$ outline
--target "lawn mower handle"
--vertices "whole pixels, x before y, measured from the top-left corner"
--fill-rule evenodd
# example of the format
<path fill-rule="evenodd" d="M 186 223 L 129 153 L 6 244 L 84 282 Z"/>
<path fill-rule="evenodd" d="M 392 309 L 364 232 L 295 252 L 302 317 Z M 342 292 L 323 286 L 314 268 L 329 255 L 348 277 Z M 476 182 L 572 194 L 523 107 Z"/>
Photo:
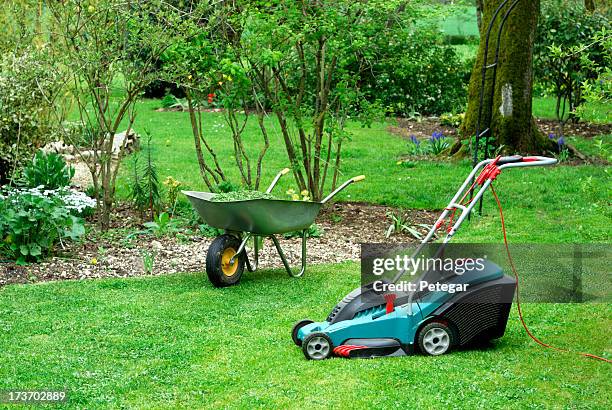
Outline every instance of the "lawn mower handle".
<path fill-rule="evenodd" d="M 457 210 L 461 211 L 460 215 L 444 239 L 444 243 L 448 242 L 465 219 L 470 213 L 474 206 L 483 195 L 493 181 L 503 169 L 518 167 L 543 166 L 557 164 L 557 159 L 540 156 L 532 156 L 524 157 L 519 155 L 502 157 L 498 156 L 495 158 L 483 160 L 475 166 L 457 192 L 422 242 L 424 244 L 428 242 L 432 239 L 440 225 L 449 214 Z M 473 198 L 467 206 L 459 204 L 465 197 L 467 192 L 476 188 L 476 185 L 481 185 Z"/>
<path fill-rule="evenodd" d="M 491 184 L 503 169 L 517 167 L 540 166 L 552 165 L 557 163 L 557 159 L 553 158 L 538 156 L 534 156 L 524 157 L 516 155 L 483 160 L 474 167 L 460 188 L 434 224 L 426 236 L 422 241 L 413 254 L 411 260 L 418 255 L 426 244 L 434 237 L 436 231 L 440 228 L 445 220 L 452 212 L 453 216 L 456 211 L 460 211 L 459 217 L 452 225 L 447 227 L 447 233 L 444 238 L 434 257 L 438 257 L 466 218 Z M 467 204 L 460 204 L 466 197 L 470 190 L 476 189 L 477 185 L 481 187 Z M 408 300 L 408 314 L 412 315 L 412 300 L 415 293 L 411 293 Z M 406 271 L 399 271 L 393 279 L 393 283 L 396 283 L 403 275 Z"/>

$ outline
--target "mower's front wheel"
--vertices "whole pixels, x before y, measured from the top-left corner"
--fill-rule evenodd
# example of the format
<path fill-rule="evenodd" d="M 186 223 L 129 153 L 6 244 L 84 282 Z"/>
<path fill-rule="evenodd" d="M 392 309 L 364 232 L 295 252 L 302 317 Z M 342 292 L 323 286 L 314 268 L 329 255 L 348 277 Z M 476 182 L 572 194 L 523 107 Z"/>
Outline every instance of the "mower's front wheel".
<path fill-rule="evenodd" d="M 302 340 L 298 338 L 298 331 L 304 326 L 309 324 L 314 323 L 314 321 L 309 319 L 304 319 L 299 321 L 293 326 L 292 331 L 292 339 L 294 343 L 298 346 L 302 346 Z"/>
<path fill-rule="evenodd" d="M 333 351 L 333 345 L 331 339 L 324 333 L 318 331 L 307 336 L 302 343 L 302 350 L 306 358 L 310 360 L 323 360 L 329 358 Z"/>
<path fill-rule="evenodd" d="M 232 235 L 226 234 L 216 238 L 209 247 L 206 259 L 206 273 L 211 283 L 216 287 L 225 287 L 237 284 L 239 282 L 244 269 L 246 259 L 246 255 L 244 251 L 237 255 L 236 251 L 239 247 L 241 242 L 238 238 Z"/>
<path fill-rule="evenodd" d="M 455 338 L 453 330 L 447 325 L 441 322 L 431 322 L 424 326 L 418 333 L 418 344 L 421 351 L 426 354 L 435 356 L 447 353 L 455 343 Z"/>

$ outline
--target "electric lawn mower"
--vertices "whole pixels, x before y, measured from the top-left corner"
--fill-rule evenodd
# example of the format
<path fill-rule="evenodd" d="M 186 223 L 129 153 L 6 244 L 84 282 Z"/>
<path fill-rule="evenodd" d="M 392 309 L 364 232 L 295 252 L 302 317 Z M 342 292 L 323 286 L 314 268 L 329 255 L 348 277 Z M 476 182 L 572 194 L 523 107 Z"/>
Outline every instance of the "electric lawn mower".
<path fill-rule="evenodd" d="M 333 309 L 325 321 L 302 320 L 295 324 L 292 331 L 292 338 L 296 345 L 301 346 L 306 359 L 319 360 L 328 358 L 334 355 L 350 358 L 366 358 L 388 356 L 400 356 L 412 353 L 417 348 L 426 355 L 440 355 L 448 352 L 452 347 L 465 345 L 472 342 L 492 340 L 503 336 L 516 286 L 515 278 L 506 276 L 498 265 L 486 260 L 484 268 L 467 270 L 462 273 L 452 273 L 444 278 L 444 283 L 454 286 L 467 284 L 464 291 L 455 293 L 435 291 L 399 291 L 382 294 L 371 284 L 355 289 L 343 298 Z M 446 234 L 439 248 L 441 253 L 447 244 L 501 171 L 508 168 L 551 165 L 556 163 L 557 159 L 538 156 L 527 157 L 517 156 L 499 157 L 485 160 L 476 165 L 414 253 L 413 257 L 434 238 L 435 234 L 449 217 Z M 391 282 L 396 284 L 405 272 L 400 271 Z M 418 279 L 425 280 L 430 272 L 425 270 Z M 459 215 L 454 223 L 453 218 L 458 211 Z"/>

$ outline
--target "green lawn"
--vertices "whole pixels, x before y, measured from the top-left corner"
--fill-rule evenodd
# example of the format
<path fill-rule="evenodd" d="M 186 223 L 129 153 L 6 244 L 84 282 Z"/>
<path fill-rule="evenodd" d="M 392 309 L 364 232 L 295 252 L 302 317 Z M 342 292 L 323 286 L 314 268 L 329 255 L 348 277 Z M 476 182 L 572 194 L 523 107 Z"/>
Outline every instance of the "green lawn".
<path fill-rule="evenodd" d="M 83 408 L 195 408 L 208 407 L 255 408 L 431 408 L 435 407 L 488 408 L 608 407 L 612 386 L 608 364 L 540 348 L 526 336 L 513 310 L 506 335 L 491 347 L 458 351 L 438 358 L 418 356 L 370 360 L 333 359 L 323 362 L 308 362 L 289 337 L 292 324 L 301 318 L 324 319 L 337 300 L 359 284 L 358 263 L 312 267 L 303 279 L 290 279 L 282 271 L 266 271 L 245 275 L 240 286 L 214 290 L 201 273 L 148 278 L 16 285 L 0 289 L 0 390 L 18 387 L 22 389 L 64 388 L 70 392 L 69 406 Z M 611 356 L 608 328 L 612 325 L 610 304 L 526 304 L 524 310 L 533 331 L 544 340 L 559 346 Z"/>
<path fill-rule="evenodd" d="M 280 270 L 246 274 L 240 286 L 214 290 L 202 273 L 130 279 L 12 285 L 0 289 L 0 389 L 68 389 L 71 408 L 194 408 L 209 407 L 254 408 L 361 408 L 502 407 L 608 407 L 612 385 L 607 364 L 542 349 L 527 338 L 513 310 L 506 336 L 489 348 L 471 349 L 436 358 L 417 356 L 393 359 L 306 361 L 289 336 L 292 323 L 307 316 L 321 321 L 340 298 L 359 285 L 359 266 L 356 262 L 337 265 L 311 266 L 303 279 L 290 279 Z M 511 242 L 605 242 L 610 240 L 610 180 L 607 166 L 560 166 L 544 169 L 510 170 L 495 182 L 503 203 Z M 341 194 L 340 200 L 355 200 L 413 208 L 442 209 L 470 169 L 469 162 L 416 162 L 413 167 L 397 166 L 397 161 L 406 151 L 406 141 L 387 132 L 387 124 L 376 124 L 369 130 L 350 123 L 354 135 L 344 152 L 343 178 L 365 173 L 368 179 Z M 609 329 L 612 324 L 610 304 L 527 304 L 526 317 L 536 334 L 549 343 L 611 357 Z M 136 130 L 150 129 L 154 136 L 154 155 L 160 179 L 171 175 L 192 189 L 206 189 L 200 180 L 187 113 L 156 113 L 157 101 L 140 102 Z M 502 242 L 498 216 L 490 197 L 486 198 L 484 216 L 476 218 L 460 231 L 456 239 L 466 241 Z M 222 114 L 203 114 L 205 128 L 230 177 L 237 182 Z M 279 131 L 269 119 L 272 145 L 264 166 L 266 182 L 287 163 Z M 252 155 L 259 148 L 258 130 L 254 121 L 247 126 L 245 141 Z M 120 180 L 119 196 L 125 198 L 127 192 L 125 169 Z M 276 191 L 281 194 L 295 184 L 287 176 Z M 580 141 L 591 148 L 592 142 Z"/>

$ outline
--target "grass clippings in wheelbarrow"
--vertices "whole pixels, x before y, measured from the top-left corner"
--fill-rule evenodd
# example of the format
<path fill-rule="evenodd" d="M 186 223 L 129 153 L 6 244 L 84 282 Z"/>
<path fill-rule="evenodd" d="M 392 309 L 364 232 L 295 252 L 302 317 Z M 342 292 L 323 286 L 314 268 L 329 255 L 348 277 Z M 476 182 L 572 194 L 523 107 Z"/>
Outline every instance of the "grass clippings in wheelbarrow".
<path fill-rule="evenodd" d="M 219 193 L 213 196 L 210 200 L 213 202 L 230 202 L 250 200 L 261 199 L 266 199 L 271 200 L 280 199 L 275 196 L 269 193 L 262 192 L 258 191 L 242 190 L 240 191 L 236 191 L 224 193 Z"/>

